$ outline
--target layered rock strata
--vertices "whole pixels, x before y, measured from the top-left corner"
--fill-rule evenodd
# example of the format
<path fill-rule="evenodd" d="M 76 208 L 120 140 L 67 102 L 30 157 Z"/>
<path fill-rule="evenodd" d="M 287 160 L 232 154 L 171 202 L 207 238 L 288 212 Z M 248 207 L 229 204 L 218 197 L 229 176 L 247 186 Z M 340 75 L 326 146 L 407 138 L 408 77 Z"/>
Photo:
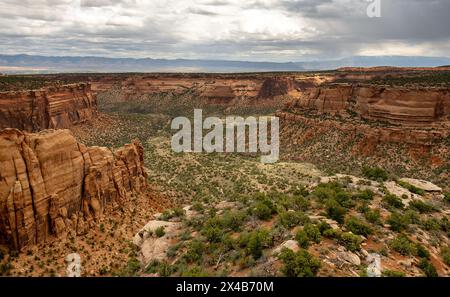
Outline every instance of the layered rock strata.
<path fill-rule="evenodd" d="M 97 115 L 97 102 L 95 94 L 92 92 L 90 84 L 74 84 L 57 87 L 50 87 L 38 90 L 34 90 L 10 92 L 0 92 L 0 129 L 7 128 L 15 128 L 30 132 L 35 132 L 46 129 L 64 129 L 69 128 L 74 125 L 88 121 Z"/>
<path fill-rule="evenodd" d="M 292 112 L 300 112 L 311 111 L 317 114 L 346 115 L 350 115 L 373 121 L 388 123 L 390 125 L 406 127 L 415 127 L 430 128 L 448 121 L 448 116 L 450 116 L 450 90 L 446 88 L 408 88 L 373 86 L 343 85 L 329 85 L 316 88 L 311 88 L 306 91 L 300 96 L 287 104 L 285 110 Z"/>
<path fill-rule="evenodd" d="M 73 230 L 79 234 L 85 233 L 101 216 L 108 204 L 120 205 L 124 198 L 133 192 L 143 191 L 147 187 L 143 158 L 143 147 L 136 141 L 114 152 L 102 147 L 87 147 L 77 142 L 69 130 L 48 130 L 33 134 L 13 129 L 5 129 L 0 134 L 0 243 L 19 249 L 29 245 L 42 243 L 53 237 L 63 236 L 68 230 Z"/>

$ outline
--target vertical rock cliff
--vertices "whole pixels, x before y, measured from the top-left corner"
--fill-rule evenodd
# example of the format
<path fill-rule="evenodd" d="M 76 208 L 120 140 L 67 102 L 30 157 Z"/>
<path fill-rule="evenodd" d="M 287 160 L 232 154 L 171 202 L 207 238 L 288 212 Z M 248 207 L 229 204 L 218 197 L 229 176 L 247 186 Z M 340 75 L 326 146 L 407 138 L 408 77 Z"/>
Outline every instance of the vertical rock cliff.
<path fill-rule="evenodd" d="M 28 91 L 4 92 L 0 92 L 0 129 L 7 128 L 15 128 L 31 132 L 34 132 L 46 129 L 64 129 L 80 123 L 88 121 L 97 115 L 97 102 L 96 97 L 92 91 L 90 84 L 76 84 L 57 87 L 50 87 L 38 90 Z"/>
<path fill-rule="evenodd" d="M 47 130 L 36 134 L 32 134 L 14 129 L 5 129 L 0 134 L 0 243 L 7 244 L 17 249 L 32 244 L 42 243 L 52 236 L 60 237 L 70 229 L 82 235 L 101 216 L 108 203 L 120 203 L 129 193 L 143 191 L 147 187 L 145 170 L 143 166 L 143 147 L 136 141 L 114 152 L 102 147 L 87 147 L 77 142 L 69 130 Z"/>

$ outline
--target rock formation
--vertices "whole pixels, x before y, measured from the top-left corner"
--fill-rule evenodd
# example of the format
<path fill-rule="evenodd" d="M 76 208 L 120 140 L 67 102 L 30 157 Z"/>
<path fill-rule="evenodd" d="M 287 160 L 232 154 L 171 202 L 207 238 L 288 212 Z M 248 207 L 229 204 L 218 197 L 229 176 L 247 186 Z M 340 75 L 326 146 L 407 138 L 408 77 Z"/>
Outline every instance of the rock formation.
<path fill-rule="evenodd" d="M 347 85 L 330 85 L 316 88 L 312 88 L 303 93 L 299 98 L 287 105 L 288 109 L 296 108 L 304 110 L 310 110 L 315 111 L 319 114 L 353 114 L 369 120 L 387 122 L 392 125 L 403 126 L 413 126 L 424 127 L 429 124 L 447 120 L 446 117 L 450 115 L 450 90 L 446 88 L 405 88 L 395 87 Z"/>
<path fill-rule="evenodd" d="M 7 244 L 17 249 L 33 244 L 41 243 L 53 236 L 59 237 L 71 229 L 81 235 L 101 216 L 107 204 L 120 204 L 122 199 L 134 191 L 142 191 L 146 186 L 146 175 L 143 165 L 143 149 L 139 142 L 127 145 L 114 153 L 103 147 L 87 147 L 77 142 L 69 130 L 47 130 L 36 134 L 32 134 L 14 129 L 5 129 L 0 134 L 0 244 Z"/>
<path fill-rule="evenodd" d="M 92 93 L 90 84 L 76 84 L 57 87 L 48 87 L 43 89 L 26 91 L 0 92 L 0 129 L 7 128 L 15 128 L 30 132 L 34 132 L 46 129 L 64 129 L 89 120 L 96 116 L 97 112 L 97 105 L 96 96 Z"/>

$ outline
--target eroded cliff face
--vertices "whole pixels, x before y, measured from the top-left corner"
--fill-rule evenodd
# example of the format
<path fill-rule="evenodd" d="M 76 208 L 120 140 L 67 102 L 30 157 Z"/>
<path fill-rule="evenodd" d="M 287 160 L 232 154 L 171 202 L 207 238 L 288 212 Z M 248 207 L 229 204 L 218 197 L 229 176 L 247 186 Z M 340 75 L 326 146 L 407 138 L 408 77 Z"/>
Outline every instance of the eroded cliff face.
<path fill-rule="evenodd" d="M 34 132 L 46 129 L 62 129 L 69 128 L 74 125 L 88 121 L 97 115 L 97 102 L 96 97 L 92 91 L 90 84 L 76 84 L 58 87 L 50 87 L 38 90 L 10 92 L 0 92 L 0 129 L 7 128 L 15 128 L 30 132 Z"/>
<path fill-rule="evenodd" d="M 334 170 L 351 171 L 352 167 L 371 166 L 381 166 L 393 172 L 407 172 L 419 178 L 436 178 L 437 182 L 447 179 L 450 153 L 448 142 L 450 134 L 450 90 L 446 88 L 426 88 L 418 87 L 412 88 L 363 85 L 332 84 L 308 89 L 300 96 L 291 100 L 277 114 L 280 118 L 280 137 L 283 149 L 290 158 L 311 162 Z M 431 172 L 436 172 L 434 177 Z"/>
<path fill-rule="evenodd" d="M 242 99 L 265 99 L 272 99 L 278 96 L 284 96 L 288 95 L 297 96 L 299 90 L 317 85 L 317 78 L 313 77 L 309 78 L 296 79 L 295 76 L 277 75 L 279 76 L 247 75 L 238 77 L 216 74 L 218 75 L 175 75 L 165 74 L 167 75 L 156 75 L 106 76 L 95 80 L 91 80 L 92 86 L 92 90 L 98 93 L 113 91 L 120 92 L 123 100 L 133 100 L 142 95 L 169 94 L 177 95 L 189 93 L 199 98 L 207 99 L 210 104 L 233 105 Z"/>
<path fill-rule="evenodd" d="M 103 147 L 87 147 L 77 142 L 69 130 L 47 130 L 36 134 L 32 134 L 14 129 L 5 129 L 0 134 L 0 243 L 7 244 L 17 249 L 33 244 L 43 243 L 50 238 L 63 236 L 69 229 L 74 230 L 79 234 L 84 234 L 101 216 L 108 204 L 120 206 L 122 199 L 134 192 L 143 191 L 147 186 L 146 175 L 143 165 L 143 149 L 139 142 L 127 145 L 114 153 Z"/>
<path fill-rule="evenodd" d="M 408 88 L 373 86 L 337 85 L 330 85 L 306 90 L 303 94 L 286 105 L 285 111 L 297 112 L 312 111 L 318 114 L 347 115 L 357 116 L 368 120 L 388 123 L 395 126 L 408 126 L 422 128 L 429 128 L 433 125 L 445 122 L 450 114 L 450 90 L 446 88 Z"/>

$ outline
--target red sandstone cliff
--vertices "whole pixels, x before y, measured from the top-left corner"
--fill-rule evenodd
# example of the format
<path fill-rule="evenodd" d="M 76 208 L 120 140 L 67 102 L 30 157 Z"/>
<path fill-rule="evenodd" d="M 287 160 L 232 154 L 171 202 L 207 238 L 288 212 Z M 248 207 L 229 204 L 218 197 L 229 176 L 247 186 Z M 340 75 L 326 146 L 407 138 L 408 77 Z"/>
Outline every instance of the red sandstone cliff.
<path fill-rule="evenodd" d="M 5 129 L 0 134 L 0 241 L 18 249 L 28 245 L 45 242 L 50 236 L 61 236 L 70 229 L 82 234 L 101 216 L 106 205 L 110 203 L 120 204 L 121 200 L 133 191 L 142 191 L 146 186 L 146 175 L 143 165 L 143 147 L 137 142 L 128 145 L 114 153 L 103 147 L 87 147 L 77 142 L 69 130 L 48 130 L 35 134 L 31 134 L 14 129 Z"/>
<path fill-rule="evenodd" d="M 423 128 L 431 128 L 432 125 L 440 124 L 447 121 L 447 118 L 450 114 L 450 90 L 447 88 L 409 88 L 374 86 L 336 85 L 329 85 L 316 88 L 309 89 L 298 98 L 287 104 L 285 110 L 288 111 L 313 111 L 319 114 L 335 114 L 346 115 L 344 114 L 356 115 L 362 118 L 374 121 L 385 122 L 397 126 L 409 126 Z"/>
<path fill-rule="evenodd" d="M 97 112 L 97 102 L 89 84 L 76 84 L 59 87 L 49 87 L 44 89 L 29 91 L 5 92 L 0 92 L 0 129 L 7 128 L 16 128 L 31 132 L 47 129 L 63 129 L 89 120 L 96 116 Z"/>
<path fill-rule="evenodd" d="M 450 90 L 446 88 L 418 87 L 414 88 L 336 84 L 309 89 L 285 105 L 284 109 L 276 113 L 280 118 L 280 137 L 283 148 L 292 158 L 315 163 L 319 163 L 333 169 L 348 170 L 348 167 L 373 166 L 386 166 L 395 171 L 399 168 L 406 170 L 416 169 L 421 178 L 428 176 L 432 169 L 438 169 L 440 179 L 447 179 L 449 154 L 448 139 L 450 135 Z"/>

